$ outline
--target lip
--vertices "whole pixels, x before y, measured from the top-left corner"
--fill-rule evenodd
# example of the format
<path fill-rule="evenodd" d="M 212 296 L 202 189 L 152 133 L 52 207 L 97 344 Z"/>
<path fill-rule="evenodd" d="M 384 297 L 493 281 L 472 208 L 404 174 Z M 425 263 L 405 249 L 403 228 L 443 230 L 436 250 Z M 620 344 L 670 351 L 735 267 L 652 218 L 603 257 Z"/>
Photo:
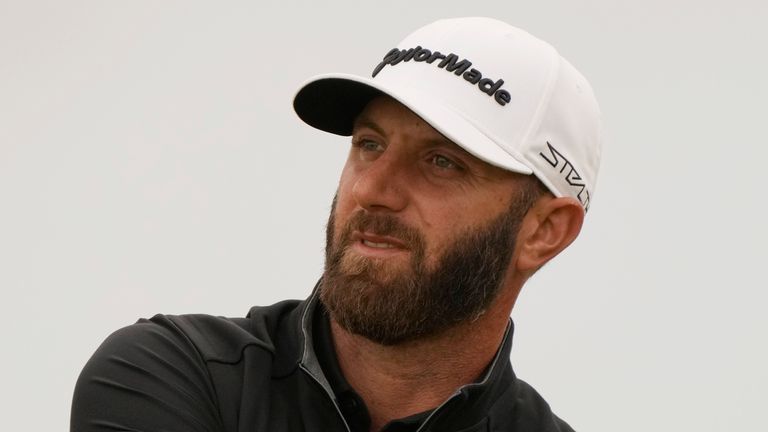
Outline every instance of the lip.
<path fill-rule="evenodd" d="M 361 252 L 367 255 L 388 255 L 406 251 L 407 247 L 402 241 L 394 237 L 377 235 L 372 233 L 356 231 L 351 234 L 352 243 L 352 247 Z"/>

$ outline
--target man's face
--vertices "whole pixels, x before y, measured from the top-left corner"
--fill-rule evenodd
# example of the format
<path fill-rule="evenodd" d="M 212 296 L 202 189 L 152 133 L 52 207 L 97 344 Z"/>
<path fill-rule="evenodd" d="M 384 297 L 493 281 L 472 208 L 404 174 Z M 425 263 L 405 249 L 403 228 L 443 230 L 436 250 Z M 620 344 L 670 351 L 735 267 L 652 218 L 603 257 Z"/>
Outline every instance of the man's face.
<path fill-rule="evenodd" d="M 326 267 L 320 298 L 335 320 L 346 330 L 383 344 L 395 344 L 435 335 L 457 324 L 475 319 L 483 313 L 497 296 L 513 253 L 519 223 L 533 200 L 530 189 L 521 188 L 521 176 L 482 162 L 448 140 L 404 106 L 387 97 L 379 97 L 370 103 L 356 120 L 349 157 L 343 171 L 327 230 Z"/>

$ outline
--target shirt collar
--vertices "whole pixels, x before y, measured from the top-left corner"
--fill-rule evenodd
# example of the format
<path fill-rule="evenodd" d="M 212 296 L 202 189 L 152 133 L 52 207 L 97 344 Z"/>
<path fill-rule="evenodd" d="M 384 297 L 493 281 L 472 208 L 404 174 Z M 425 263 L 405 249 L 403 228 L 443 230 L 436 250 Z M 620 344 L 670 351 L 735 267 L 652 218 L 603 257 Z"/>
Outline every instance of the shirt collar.
<path fill-rule="evenodd" d="M 473 425 L 486 415 L 491 407 L 502 394 L 513 389 L 517 381 L 509 361 L 515 324 L 509 319 L 500 347 L 482 378 L 476 382 L 459 387 L 454 394 L 429 414 L 422 413 L 427 417 L 425 421 L 432 423 L 438 422 L 453 426 L 450 429 L 459 429 Z M 340 403 L 333 388 L 340 382 L 343 389 L 351 389 L 338 368 L 334 352 L 332 360 L 333 366 L 324 371 L 318 356 L 316 336 L 323 340 L 324 336 L 317 336 L 313 326 L 317 325 L 315 314 L 322 311 L 319 302 L 319 289 L 322 279 L 315 287 L 311 295 L 304 303 L 300 319 L 300 342 L 301 351 L 298 356 L 300 366 L 319 383 L 333 399 L 336 404 Z M 330 336 L 323 342 L 333 352 Z M 411 417 L 399 420 L 406 421 Z"/>

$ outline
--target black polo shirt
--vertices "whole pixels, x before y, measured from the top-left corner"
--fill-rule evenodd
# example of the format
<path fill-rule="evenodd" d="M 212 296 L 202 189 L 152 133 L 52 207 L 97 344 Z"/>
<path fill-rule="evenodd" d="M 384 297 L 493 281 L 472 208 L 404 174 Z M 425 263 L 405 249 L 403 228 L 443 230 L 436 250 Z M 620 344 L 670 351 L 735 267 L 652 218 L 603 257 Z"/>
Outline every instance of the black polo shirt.
<path fill-rule="evenodd" d="M 306 301 L 291 300 L 264 307 L 253 307 L 246 318 L 225 318 L 206 315 L 156 316 L 119 330 L 106 339 L 85 366 L 77 382 L 72 405 L 71 430 L 79 432 L 105 431 L 225 432 L 294 432 L 365 431 L 370 422 L 365 406 L 341 375 L 333 352 L 327 318 L 316 314 L 318 303 L 316 292 Z M 480 381 L 461 387 L 435 410 L 389 423 L 387 431 L 450 432 L 529 431 L 546 432 L 572 431 L 568 425 L 553 414 L 545 401 L 526 383 L 516 378 L 509 363 L 512 329 L 511 323 L 496 357 Z"/>

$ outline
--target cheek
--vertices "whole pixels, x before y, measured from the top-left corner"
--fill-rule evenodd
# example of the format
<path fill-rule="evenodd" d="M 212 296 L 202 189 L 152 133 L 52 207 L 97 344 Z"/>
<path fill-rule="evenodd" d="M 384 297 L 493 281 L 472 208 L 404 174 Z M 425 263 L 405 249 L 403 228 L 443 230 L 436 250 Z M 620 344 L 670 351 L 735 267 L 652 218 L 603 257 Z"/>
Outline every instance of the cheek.
<path fill-rule="evenodd" d="M 445 201 L 429 206 L 423 206 L 418 210 L 419 215 L 417 224 L 416 224 L 426 242 L 426 260 L 430 266 L 436 263 L 438 260 L 454 242 L 458 234 L 467 228 L 466 224 L 468 223 L 464 218 L 466 214 L 458 209 L 446 205 Z"/>
<path fill-rule="evenodd" d="M 348 159 L 342 170 L 339 178 L 338 189 L 337 193 L 339 201 L 344 200 L 348 201 L 352 198 L 352 194 L 357 175 L 357 171 L 352 163 Z"/>
<path fill-rule="evenodd" d="M 342 176 L 341 180 L 340 180 L 336 194 L 336 207 L 337 219 L 342 217 L 355 209 L 356 205 L 353 194 L 352 182 L 349 181 Z"/>
<path fill-rule="evenodd" d="M 345 169 L 342 173 L 336 193 L 336 197 L 334 211 L 334 227 L 335 235 L 338 236 L 356 208 L 356 204 L 352 194 L 352 184 L 345 167 Z"/>
<path fill-rule="evenodd" d="M 437 195 L 437 200 L 432 196 L 423 195 L 415 200 L 413 206 L 416 210 L 421 228 L 432 237 L 451 236 L 451 233 L 456 233 L 475 223 L 470 218 L 473 213 L 473 207 L 467 204 L 467 199 L 455 199 L 442 195 Z"/>
<path fill-rule="evenodd" d="M 419 227 L 427 242 L 427 261 L 432 264 L 454 246 L 456 239 L 475 229 L 486 225 L 495 217 L 501 214 L 503 206 L 489 200 L 476 202 L 466 199 L 450 199 L 445 197 L 439 200 L 422 200 L 418 212 Z"/>

